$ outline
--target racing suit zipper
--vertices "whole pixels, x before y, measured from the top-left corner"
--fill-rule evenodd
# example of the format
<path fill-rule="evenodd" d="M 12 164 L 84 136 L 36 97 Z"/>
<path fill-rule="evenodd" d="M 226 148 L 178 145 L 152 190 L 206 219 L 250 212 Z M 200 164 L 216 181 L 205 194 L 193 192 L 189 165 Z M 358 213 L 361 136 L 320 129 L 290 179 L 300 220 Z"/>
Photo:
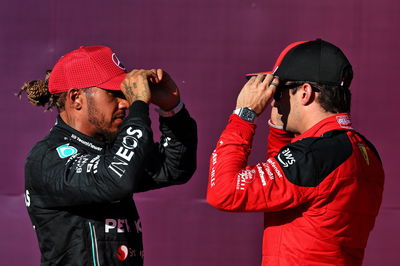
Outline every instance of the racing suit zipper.
<path fill-rule="evenodd" d="M 91 224 L 93 223 L 89 222 L 90 236 L 91 237 L 92 253 L 93 265 L 96 266 L 100 266 L 98 254 L 98 250 L 96 234 L 95 227 Z"/>

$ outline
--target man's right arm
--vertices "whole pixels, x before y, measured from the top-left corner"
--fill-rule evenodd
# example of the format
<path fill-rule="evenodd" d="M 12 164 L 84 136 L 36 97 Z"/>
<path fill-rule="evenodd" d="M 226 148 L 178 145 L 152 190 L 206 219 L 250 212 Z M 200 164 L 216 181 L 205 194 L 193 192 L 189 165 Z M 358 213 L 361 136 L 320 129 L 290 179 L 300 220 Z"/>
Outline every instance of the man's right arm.
<path fill-rule="evenodd" d="M 230 117 L 228 124 L 218 140 L 216 148 L 212 154 L 210 161 L 209 183 L 207 194 L 207 201 L 213 206 L 222 210 L 235 211 L 276 211 L 294 207 L 310 199 L 313 195 L 314 189 L 295 185 L 287 178 L 278 160 L 269 155 L 266 162 L 261 162 L 256 165 L 247 165 L 247 161 L 251 148 L 252 141 L 255 130 L 255 124 L 244 120 L 236 114 Z M 261 114 L 271 100 L 276 88 L 278 80 L 271 75 L 259 75 L 256 77 L 252 77 L 244 86 L 238 96 L 236 108 L 248 107 L 255 111 L 257 115 Z M 281 137 L 272 133 L 268 138 L 275 137 L 275 146 L 268 146 L 270 155 L 277 154 L 283 144 Z M 295 147 L 299 151 L 300 157 L 304 151 Z"/>

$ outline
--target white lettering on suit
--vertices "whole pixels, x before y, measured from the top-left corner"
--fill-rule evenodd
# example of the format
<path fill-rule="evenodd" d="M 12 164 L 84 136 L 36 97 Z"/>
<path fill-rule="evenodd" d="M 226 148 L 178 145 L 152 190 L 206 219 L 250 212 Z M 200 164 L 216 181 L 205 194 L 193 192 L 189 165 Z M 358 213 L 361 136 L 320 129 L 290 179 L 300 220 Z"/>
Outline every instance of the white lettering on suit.
<path fill-rule="evenodd" d="M 122 146 L 118 150 L 115 155 L 111 163 L 108 168 L 109 168 L 116 174 L 120 177 L 125 173 L 126 167 L 131 160 L 134 154 L 134 150 L 138 145 L 138 141 L 143 135 L 142 131 L 138 129 L 134 129 L 130 126 L 126 131 L 127 135 L 123 137 L 122 142 Z"/>
<path fill-rule="evenodd" d="M 210 186 L 213 187 L 215 186 L 215 166 L 217 163 L 217 156 L 218 156 L 215 150 L 214 150 L 212 154 L 212 168 L 211 173 Z"/>
<path fill-rule="evenodd" d="M 127 219 L 106 219 L 105 222 L 105 233 L 109 233 L 111 229 L 112 230 L 117 229 L 117 233 L 131 232 L 128 221 Z"/>
<path fill-rule="evenodd" d="M 284 150 L 277 156 L 277 157 L 280 162 L 281 162 L 283 167 L 287 168 L 288 167 L 291 165 L 293 165 L 296 161 L 293 156 L 289 148 L 288 148 Z M 281 156 L 282 154 L 284 158 L 282 160 Z"/>
<path fill-rule="evenodd" d="M 270 157 L 267 161 L 272 167 L 277 175 L 278 175 L 278 177 L 282 178 L 283 176 L 281 172 L 276 165 L 276 164 Z"/>

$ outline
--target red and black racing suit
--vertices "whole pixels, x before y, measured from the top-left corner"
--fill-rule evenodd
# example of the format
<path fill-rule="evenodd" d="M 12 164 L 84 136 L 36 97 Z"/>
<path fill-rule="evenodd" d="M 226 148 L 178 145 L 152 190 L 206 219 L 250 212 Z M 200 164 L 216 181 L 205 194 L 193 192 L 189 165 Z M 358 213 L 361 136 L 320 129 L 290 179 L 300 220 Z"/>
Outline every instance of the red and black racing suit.
<path fill-rule="evenodd" d="M 383 192 L 384 174 L 381 161 L 373 145 L 358 133 L 352 129 L 349 115 L 344 113 L 331 116 L 321 121 L 302 134 L 294 138 L 286 132 L 271 125 L 268 140 L 267 161 L 248 166 L 247 159 L 251 149 L 252 139 L 255 132 L 255 124 L 244 121 L 236 115 L 231 115 L 229 122 L 219 139 L 215 150 L 211 156 L 207 199 L 210 204 L 222 210 L 233 211 L 256 211 L 265 212 L 265 218 L 262 259 L 263 265 L 278 265 L 282 266 L 305 265 L 361 265 L 369 234 L 373 227 L 380 207 Z"/>
<path fill-rule="evenodd" d="M 35 145 L 28 156 L 25 170 L 26 182 L 26 191 L 25 196 L 27 208 L 38 238 L 41 254 L 41 265 L 104 265 L 143 265 L 142 231 L 139 217 L 132 197 L 132 193 L 184 183 L 190 179 L 196 168 L 197 126 L 185 108 L 172 117 L 160 117 L 160 128 L 162 135 L 160 143 L 154 143 L 148 111 L 148 105 L 140 101 L 132 103 L 129 114 L 122 124 L 114 142 L 110 145 L 82 134 L 65 124 L 59 116 L 56 124 L 46 138 Z"/>

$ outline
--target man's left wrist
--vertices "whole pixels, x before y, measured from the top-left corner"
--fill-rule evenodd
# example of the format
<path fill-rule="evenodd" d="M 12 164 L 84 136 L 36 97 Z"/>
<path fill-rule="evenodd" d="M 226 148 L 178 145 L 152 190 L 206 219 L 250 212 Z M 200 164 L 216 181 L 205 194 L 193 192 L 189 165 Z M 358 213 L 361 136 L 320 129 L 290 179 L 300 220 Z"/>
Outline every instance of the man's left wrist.
<path fill-rule="evenodd" d="M 240 118 L 248 122 L 254 123 L 256 116 L 257 118 L 257 113 L 252 109 L 249 107 L 241 107 L 243 108 L 238 108 L 233 111 L 233 114 L 237 114 Z"/>
<path fill-rule="evenodd" d="M 165 117 L 171 117 L 178 113 L 183 107 L 184 105 L 182 101 L 178 101 L 180 102 L 173 108 L 169 110 L 164 110 L 160 108 L 155 108 L 156 112 L 158 112 L 160 116 Z"/>

